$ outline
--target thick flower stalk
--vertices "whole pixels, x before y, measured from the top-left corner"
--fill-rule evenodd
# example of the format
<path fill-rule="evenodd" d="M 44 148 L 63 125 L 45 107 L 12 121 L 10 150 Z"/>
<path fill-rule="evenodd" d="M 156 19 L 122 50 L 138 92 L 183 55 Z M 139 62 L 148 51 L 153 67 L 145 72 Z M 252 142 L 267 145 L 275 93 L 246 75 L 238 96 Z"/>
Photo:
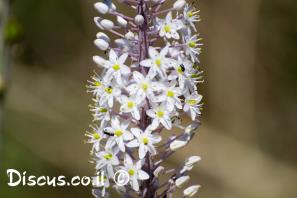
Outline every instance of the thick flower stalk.
<path fill-rule="evenodd" d="M 199 67 L 199 56 L 201 52 L 201 40 L 197 31 L 197 23 L 200 19 L 198 13 L 193 4 L 189 4 L 184 0 L 171 1 L 171 8 L 165 8 L 165 0 L 119 0 L 121 7 L 127 6 L 125 10 L 133 16 L 128 16 L 117 10 L 116 5 L 110 1 L 105 0 L 94 5 L 100 16 L 94 18 L 95 23 L 100 30 L 94 44 L 101 50 L 105 52 L 105 56 L 94 56 L 93 61 L 103 70 L 100 76 L 96 72 L 86 88 L 93 96 L 93 103 L 90 107 L 94 119 L 89 132 L 87 132 L 88 142 L 92 144 L 91 154 L 97 173 L 104 171 L 105 175 L 104 182 L 100 182 L 94 188 L 93 194 L 97 197 L 109 197 L 109 189 L 113 187 L 124 197 L 138 197 L 149 198 L 170 197 L 178 189 L 183 189 L 183 194 L 179 197 L 192 197 L 198 190 L 200 186 L 187 184 L 190 180 L 189 172 L 200 159 L 199 155 L 189 157 L 181 167 L 173 169 L 167 169 L 164 164 L 169 157 L 176 151 L 186 146 L 193 137 L 199 125 L 202 96 L 198 93 L 197 85 L 203 81 Z M 120 170 L 125 170 L 129 175 L 128 185 L 123 186 L 117 186 L 114 180 L 115 173 Z M 112 36 L 118 37 L 114 41 Z"/>

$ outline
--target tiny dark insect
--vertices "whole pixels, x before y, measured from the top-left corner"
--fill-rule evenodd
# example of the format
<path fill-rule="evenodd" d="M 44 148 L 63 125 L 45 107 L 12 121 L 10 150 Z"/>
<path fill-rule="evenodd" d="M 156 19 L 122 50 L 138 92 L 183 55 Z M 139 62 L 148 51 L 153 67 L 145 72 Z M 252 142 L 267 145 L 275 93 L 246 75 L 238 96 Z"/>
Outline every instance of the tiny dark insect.
<path fill-rule="evenodd" d="M 182 63 L 180 66 L 183 73 L 185 71 L 185 67 Z"/>
<path fill-rule="evenodd" d="M 114 134 L 107 132 L 105 132 L 103 133 L 109 136 L 114 136 Z"/>
<path fill-rule="evenodd" d="M 103 133 L 109 136 L 114 136 L 114 134 L 106 131 L 106 128 L 105 130 L 104 128 Z"/>

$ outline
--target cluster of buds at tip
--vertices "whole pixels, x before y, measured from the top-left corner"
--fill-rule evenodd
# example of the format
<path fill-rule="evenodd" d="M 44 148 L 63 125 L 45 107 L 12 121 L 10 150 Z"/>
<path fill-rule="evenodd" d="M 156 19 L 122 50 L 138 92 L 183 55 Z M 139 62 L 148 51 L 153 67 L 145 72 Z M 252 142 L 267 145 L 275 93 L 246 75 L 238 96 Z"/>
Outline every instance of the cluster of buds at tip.
<path fill-rule="evenodd" d="M 176 0 L 168 7 L 165 0 L 117 0 L 122 8 L 127 7 L 122 12 L 117 9 L 115 2 L 106 0 L 94 4 L 100 15 L 93 20 L 99 29 L 94 42 L 98 49 L 105 53 L 101 56 L 97 55 L 93 57 L 93 61 L 102 69 L 101 74 L 95 73 L 88 82 L 87 91 L 93 95 L 93 103 L 89 106 L 93 116 L 93 122 L 86 134 L 88 143 L 92 144 L 91 155 L 97 172 L 105 172 L 104 182 L 94 187 L 93 194 L 97 197 L 110 197 L 110 189 L 115 188 L 124 198 L 134 197 L 153 198 L 170 197 L 178 189 L 182 189 L 183 193 L 180 197 L 193 197 L 199 189 L 200 185 L 191 185 L 189 173 L 196 163 L 200 161 L 200 156 L 190 156 L 181 167 L 173 169 L 167 169 L 164 164 L 175 152 L 188 145 L 194 136 L 200 124 L 202 97 L 198 92 L 198 84 L 203 82 L 202 72 L 200 69 L 201 39 L 197 31 L 197 22 L 200 21 L 199 12 L 192 3 L 182 0 Z M 129 175 L 129 180 L 126 186 L 117 186 L 114 180 L 115 173 L 120 170 L 126 171 Z M 165 184 L 160 182 L 166 180 Z"/>

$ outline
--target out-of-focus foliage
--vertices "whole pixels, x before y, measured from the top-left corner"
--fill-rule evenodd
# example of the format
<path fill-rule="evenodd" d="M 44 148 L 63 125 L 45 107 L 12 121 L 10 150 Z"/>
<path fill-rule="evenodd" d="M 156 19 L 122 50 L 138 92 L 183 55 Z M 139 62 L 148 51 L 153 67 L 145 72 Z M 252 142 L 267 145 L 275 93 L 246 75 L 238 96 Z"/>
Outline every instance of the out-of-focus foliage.
<path fill-rule="evenodd" d="M 257 101 L 260 114 L 257 122 L 260 127 L 258 134 L 261 146 L 270 153 L 278 160 L 285 160 L 289 163 L 297 165 L 296 144 L 297 137 L 296 128 L 297 96 L 296 86 L 297 84 L 297 61 L 296 57 L 297 47 L 297 27 L 295 23 L 297 19 L 297 14 L 296 9 L 297 5 L 297 1 L 283 0 L 285 1 L 275 0 L 263 0 L 261 6 L 258 30 L 259 35 L 258 40 L 258 55 L 256 72 L 257 76 Z"/>
<path fill-rule="evenodd" d="M 23 37 L 23 33 L 22 26 L 15 20 L 11 20 L 6 24 L 4 38 L 5 42 L 11 45 L 12 44 L 19 42 Z"/>

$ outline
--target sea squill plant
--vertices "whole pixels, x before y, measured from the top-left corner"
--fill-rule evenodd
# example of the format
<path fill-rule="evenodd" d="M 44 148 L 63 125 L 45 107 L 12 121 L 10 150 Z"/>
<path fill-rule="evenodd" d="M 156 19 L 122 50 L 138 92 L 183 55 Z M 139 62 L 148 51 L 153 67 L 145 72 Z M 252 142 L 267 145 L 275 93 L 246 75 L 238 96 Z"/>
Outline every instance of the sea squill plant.
<path fill-rule="evenodd" d="M 93 194 L 97 197 L 110 197 L 110 188 L 115 188 L 124 198 L 135 197 L 151 198 L 170 197 L 178 189 L 182 190 L 183 194 L 177 197 L 193 197 L 200 187 L 199 185 L 189 185 L 185 187 L 190 178 L 189 173 L 195 164 L 200 160 L 200 156 L 192 156 L 185 160 L 184 165 L 178 168 L 168 169 L 164 165 L 168 158 L 178 150 L 186 146 L 193 137 L 200 123 L 201 107 L 202 96 L 198 93 L 197 84 L 203 82 L 199 65 L 199 56 L 201 52 L 201 39 L 197 33 L 197 23 L 200 18 L 194 4 L 181 0 L 118 0 L 121 11 L 116 8 L 115 2 L 106 1 L 95 3 L 95 8 L 101 15 L 94 18 L 95 23 L 100 30 L 94 44 L 106 55 L 93 57 L 94 61 L 102 71 L 100 75 L 95 72 L 86 88 L 93 96 L 93 104 L 89 106 L 94 118 L 90 130 L 85 134 L 88 138 L 87 142 L 93 145 L 91 150 L 92 160 L 96 168 L 96 173 L 101 172 L 105 173 L 104 181 L 94 187 Z M 123 186 L 116 185 L 114 179 L 115 173 L 120 170 L 127 171 L 129 178 L 127 185 Z"/>

